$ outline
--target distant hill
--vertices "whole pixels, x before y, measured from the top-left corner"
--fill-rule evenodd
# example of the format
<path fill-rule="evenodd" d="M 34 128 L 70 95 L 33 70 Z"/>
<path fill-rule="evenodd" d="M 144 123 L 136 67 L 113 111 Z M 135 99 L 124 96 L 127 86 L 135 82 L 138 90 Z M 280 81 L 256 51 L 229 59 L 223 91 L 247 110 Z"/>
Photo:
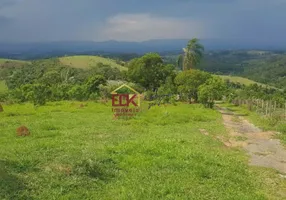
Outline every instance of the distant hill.
<path fill-rule="evenodd" d="M 67 41 L 49 42 L 27 43 L 0 43 L 0 57 L 19 59 L 30 59 L 47 58 L 68 55 L 77 55 L 81 54 L 86 55 L 94 55 L 110 53 L 130 53 L 143 54 L 149 52 L 158 52 L 162 54 L 170 52 L 181 52 L 183 47 L 185 47 L 189 39 L 156 39 L 140 42 L 133 42 L 115 41 L 113 40 L 100 42 L 88 41 Z M 272 44 L 272 41 L 257 42 L 246 40 L 241 41 L 228 39 L 202 39 L 201 42 L 207 51 L 214 50 L 228 50 L 251 49 L 283 50 L 286 50 L 285 44 Z"/>
<path fill-rule="evenodd" d="M 242 75 L 251 79 L 254 80 L 264 83 L 271 83 L 276 86 L 282 88 L 286 89 L 286 54 L 284 55 L 276 55 L 269 57 L 265 59 L 257 59 L 246 61 L 243 63 L 244 67 L 244 71 Z"/>
<path fill-rule="evenodd" d="M 28 63 L 28 61 L 18 60 L 10 59 L 0 58 L 0 65 L 1 65 L 9 63 L 14 63 L 23 64 Z"/>
<path fill-rule="evenodd" d="M 119 65 L 125 62 L 121 61 L 118 64 L 117 61 L 112 59 L 111 59 L 98 56 L 78 55 L 80 56 L 69 56 L 59 57 L 58 60 L 59 60 L 61 64 L 75 68 L 79 68 L 84 69 L 89 68 L 93 66 L 95 66 L 99 63 L 112 66 L 121 70 L 126 70 L 126 67 Z M 6 59 L 0 58 L 0 70 L 1 68 L 14 67 L 20 67 L 24 65 L 25 64 L 29 64 L 32 62 L 30 61 L 16 60 L 10 59 Z M 41 60 L 36 60 L 34 61 L 39 62 L 45 63 L 49 60 L 43 59 L 39 59 Z"/>
<path fill-rule="evenodd" d="M 27 61 L 16 60 L 6 59 L 1 59 L 0 57 L 0 81 L 3 74 L 1 73 L 3 73 L 1 69 L 13 69 L 21 67 L 26 64 L 31 63 Z"/>
<path fill-rule="evenodd" d="M 83 68 L 81 69 L 89 68 L 93 66 L 95 66 L 99 63 L 105 64 L 106 65 L 110 65 L 111 67 L 115 67 L 121 70 L 126 70 L 126 67 L 120 65 L 114 60 L 97 56 L 88 56 L 83 55 L 79 56 L 72 56 L 60 57 L 59 59 L 62 64 L 75 68 Z"/>
<path fill-rule="evenodd" d="M 271 51 L 213 51 L 207 53 L 204 57 L 203 62 L 196 68 L 206 71 L 221 75 L 227 75 L 238 76 L 250 79 L 264 84 L 271 85 L 275 87 L 282 88 L 286 89 L 286 53 L 282 51 L 281 52 Z"/>

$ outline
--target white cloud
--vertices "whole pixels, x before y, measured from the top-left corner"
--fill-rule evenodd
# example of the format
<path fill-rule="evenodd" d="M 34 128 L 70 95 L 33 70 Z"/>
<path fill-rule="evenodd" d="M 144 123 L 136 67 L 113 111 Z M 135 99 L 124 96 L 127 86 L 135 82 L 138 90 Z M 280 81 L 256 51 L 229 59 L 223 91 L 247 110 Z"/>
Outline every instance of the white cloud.
<path fill-rule="evenodd" d="M 111 40 L 109 39 L 128 41 L 141 41 L 150 39 L 154 39 L 161 38 L 159 39 L 178 38 L 182 38 L 203 37 L 204 29 L 202 23 L 189 19 L 183 18 L 161 17 L 149 14 L 119 14 L 114 16 L 107 19 L 106 23 L 100 31 L 100 39 L 105 40 Z"/>

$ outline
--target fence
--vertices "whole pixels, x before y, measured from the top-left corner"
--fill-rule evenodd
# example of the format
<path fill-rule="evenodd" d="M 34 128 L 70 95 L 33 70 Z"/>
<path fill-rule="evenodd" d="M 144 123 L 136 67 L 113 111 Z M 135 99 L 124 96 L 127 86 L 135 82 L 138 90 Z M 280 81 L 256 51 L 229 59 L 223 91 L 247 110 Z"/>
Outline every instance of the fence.
<path fill-rule="evenodd" d="M 241 99 L 236 99 L 231 102 L 237 106 L 246 105 L 249 111 L 255 111 L 260 114 L 265 116 L 270 117 L 276 116 L 280 117 L 286 121 L 286 101 L 284 102 L 280 102 L 271 100 L 253 99 L 249 99 L 245 100 Z"/>

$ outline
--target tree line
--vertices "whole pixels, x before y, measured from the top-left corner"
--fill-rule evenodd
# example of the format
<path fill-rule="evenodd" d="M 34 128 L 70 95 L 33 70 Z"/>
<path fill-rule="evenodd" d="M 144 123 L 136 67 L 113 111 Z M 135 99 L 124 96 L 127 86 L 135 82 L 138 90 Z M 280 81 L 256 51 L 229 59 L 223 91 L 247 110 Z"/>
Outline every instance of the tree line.
<path fill-rule="evenodd" d="M 119 69 L 100 63 L 88 69 L 76 69 L 65 66 L 56 58 L 33 61 L 30 63 L 20 67 L 16 67 L 4 68 L 0 70 L 0 79 L 4 79 L 9 89 L 8 94 L 0 97 L 0 101 L 25 102 L 30 101 L 37 105 L 43 105 L 48 101 L 75 100 L 83 101 L 90 100 L 109 99 L 111 92 L 123 83 L 127 84 L 144 94 L 146 100 L 153 100 L 152 97 L 157 96 L 164 96 L 159 100 L 168 103 L 172 103 L 179 95 L 179 100 L 191 103 L 201 103 L 207 107 L 213 108 L 215 100 L 220 100 L 224 98 L 230 101 L 239 96 L 258 95 L 269 98 L 285 99 L 285 92 L 265 90 L 255 85 L 250 87 L 235 85 L 207 72 L 195 69 L 201 62 L 203 57 L 204 47 L 200 44 L 197 38 L 191 40 L 183 50 L 182 55 L 179 56 L 177 65 L 180 65 L 182 70 L 178 70 L 175 64 L 167 64 L 158 53 L 149 53 L 142 56 L 134 58 L 125 64 L 126 70 L 120 71 Z"/>

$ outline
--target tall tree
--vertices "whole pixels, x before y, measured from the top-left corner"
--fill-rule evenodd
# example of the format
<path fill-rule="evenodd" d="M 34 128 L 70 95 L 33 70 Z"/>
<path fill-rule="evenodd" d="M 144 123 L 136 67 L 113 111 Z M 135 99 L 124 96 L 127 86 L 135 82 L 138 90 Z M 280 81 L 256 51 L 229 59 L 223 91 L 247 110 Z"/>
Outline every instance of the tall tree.
<path fill-rule="evenodd" d="M 131 81 L 138 84 L 148 90 L 154 91 L 155 92 L 161 85 L 165 83 L 167 77 L 172 76 L 173 78 L 175 72 L 174 71 L 174 66 L 169 64 L 169 65 L 164 64 L 162 59 L 160 55 L 156 53 L 149 53 L 139 58 L 136 58 L 130 61 L 130 63 L 126 66 L 128 66 L 128 70 L 127 75 L 130 81 Z"/>
<path fill-rule="evenodd" d="M 203 45 L 200 44 L 198 39 L 197 38 L 193 38 L 195 39 L 190 40 L 187 45 L 186 48 L 183 48 L 184 53 L 183 58 L 183 70 L 187 70 L 192 68 L 198 64 L 199 64 L 203 56 L 204 49 Z M 182 56 L 180 56 L 179 59 L 182 59 Z"/>
<path fill-rule="evenodd" d="M 178 89 L 178 91 L 181 95 L 183 99 L 188 100 L 191 104 L 191 102 L 193 99 L 196 103 L 198 99 L 198 89 L 200 85 L 204 84 L 207 80 L 211 78 L 211 76 L 209 73 L 198 70 L 191 69 L 193 70 L 189 70 L 181 72 L 177 75 L 175 79 L 175 83 Z"/>

